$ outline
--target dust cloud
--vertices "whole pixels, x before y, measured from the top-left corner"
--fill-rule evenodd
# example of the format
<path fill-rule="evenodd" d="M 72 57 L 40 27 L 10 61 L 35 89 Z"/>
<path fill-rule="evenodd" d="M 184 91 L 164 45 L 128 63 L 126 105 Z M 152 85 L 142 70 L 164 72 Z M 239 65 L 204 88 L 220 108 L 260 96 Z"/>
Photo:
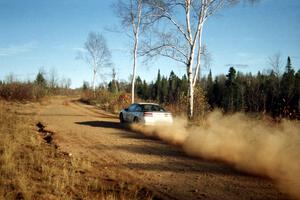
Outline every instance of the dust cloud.
<path fill-rule="evenodd" d="M 188 155 L 195 156 L 207 159 L 220 160 L 228 163 L 239 170 L 255 174 L 269 177 L 275 181 L 281 190 L 288 193 L 292 196 L 300 199 L 300 123 L 296 121 L 283 121 L 278 124 L 268 124 L 263 120 L 252 119 L 240 113 L 229 115 L 224 115 L 220 112 L 214 111 L 206 119 L 205 125 L 201 126 L 187 126 L 187 121 L 181 118 L 175 119 L 173 126 L 164 126 L 160 125 L 151 127 L 145 127 L 138 125 L 132 125 L 131 128 L 136 131 L 148 136 L 155 137 L 172 144 L 181 146 Z"/>

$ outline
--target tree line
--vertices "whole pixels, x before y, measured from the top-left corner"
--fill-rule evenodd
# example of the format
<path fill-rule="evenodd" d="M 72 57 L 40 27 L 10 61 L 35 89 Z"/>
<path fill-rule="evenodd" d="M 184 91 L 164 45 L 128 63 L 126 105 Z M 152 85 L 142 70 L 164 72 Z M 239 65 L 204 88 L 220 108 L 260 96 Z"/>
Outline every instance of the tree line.
<path fill-rule="evenodd" d="M 237 72 L 234 67 L 230 67 L 227 75 L 220 75 L 213 77 L 211 71 L 204 77 L 199 80 L 196 86 L 205 97 L 210 109 L 220 109 L 226 112 L 235 112 L 240 111 L 247 112 L 264 113 L 270 115 L 275 118 L 280 118 L 284 117 L 294 119 L 300 119 L 300 69 L 296 72 L 292 66 L 290 57 L 288 57 L 284 73 L 280 75 L 276 73 L 272 70 L 267 73 L 263 73 L 259 72 L 255 75 L 248 73 Z M 136 95 L 141 99 L 147 101 L 154 101 L 166 104 L 177 104 L 187 97 L 188 80 L 186 76 L 178 77 L 172 70 L 169 77 L 161 76 L 160 71 L 158 71 L 156 80 L 149 83 L 139 77 L 136 78 Z M 115 79 L 108 84 L 108 89 L 112 92 L 116 91 L 116 86 L 119 90 L 123 90 L 130 92 L 129 86 L 123 83 L 118 83 Z"/>

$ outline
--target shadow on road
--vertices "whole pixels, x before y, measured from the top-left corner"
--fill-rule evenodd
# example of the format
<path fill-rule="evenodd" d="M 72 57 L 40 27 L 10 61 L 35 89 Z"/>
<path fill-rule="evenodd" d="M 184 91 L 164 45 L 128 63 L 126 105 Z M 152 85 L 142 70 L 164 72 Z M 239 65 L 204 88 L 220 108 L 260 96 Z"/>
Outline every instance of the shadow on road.
<path fill-rule="evenodd" d="M 151 144 L 143 143 L 143 142 L 139 145 L 132 144 L 128 145 L 119 145 L 115 146 L 101 145 L 91 146 L 91 147 L 102 151 L 127 152 L 134 153 L 131 155 L 135 155 L 139 154 L 143 156 L 142 160 L 138 155 L 136 160 L 130 160 L 120 166 L 120 164 L 114 164 L 110 165 L 104 164 L 103 168 L 108 166 L 111 168 L 117 167 L 116 168 L 124 167 L 125 169 L 138 170 L 156 171 L 159 172 L 163 171 L 167 172 L 180 173 L 208 174 L 217 174 L 229 176 L 249 177 L 255 178 L 253 175 L 238 171 L 231 166 L 225 163 L 216 161 L 209 161 L 204 159 L 191 157 L 187 155 L 180 149 L 170 145 L 155 143 Z M 151 162 L 144 163 L 144 158 L 151 158 Z M 162 158 L 164 157 L 169 159 L 157 159 L 161 161 L 158 161 L 152 162 L 154 158 Z"/>
<path fill-rule="evenodd" d="M 98 117 L 100 116 L 101 118 L 114 119 L 118 119 L 118 116 L 116 114 L 112 114 L 105 111 L 96 107 L 81 99 L 78 99 L 70 101 L 75 105 L 82 106 L 80 107 L 84 106 L 85 108 L 86 109 L 94 114 L 97 114 L 94 116 Z M 92 107 L 87 107 L 87 106 L 91 106 Z"/>
<path fill-rule="evenodd" d="M 106 128 L 111 128 L 125 131 L 129 134 L 124 134 L 124 132 L 115 132 L 115 134 L 117 134 L 121 136 L 123 138 L 137 139 L 152 140 L 159 140 L 159 139 L 154 137 L 146 136 L 137 131 L 132 130 L 129 123 L 124 123 L 122 124 L 118 122 L 108 121 L 84 121 L 80 122 L 75 122 L 76 124 L 81 125 L 89 126 L 93 127 Z"/>
<path fill-rule="evenodd" d="M 119 122 L 105 121 L 85 121 L 81 122 L 74 122 L 77 124 L 81 125 L 85 125 L 95 127 L 111 128 L 120 129 L 129 129 L 129 126 L 127 125 L 120 124 Z"/>

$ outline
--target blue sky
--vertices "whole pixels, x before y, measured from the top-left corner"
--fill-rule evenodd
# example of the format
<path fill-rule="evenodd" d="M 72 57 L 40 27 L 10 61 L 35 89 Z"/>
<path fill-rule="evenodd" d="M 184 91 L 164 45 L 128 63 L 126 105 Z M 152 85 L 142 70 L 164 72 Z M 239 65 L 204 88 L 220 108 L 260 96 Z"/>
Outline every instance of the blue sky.
<path fill-rule="evenodd" d="M 4 79 L 8 74 L 12 73 L 20 80 L 33 80 L 40 68 L 47 74 L 50 70 L 55 69 L 60 79 L 65 78 L 71 78 L 73 87 L 80 87 L 84 80 L 91 81 L 92 73 L 91 69 L 84 61 L 76 59 L 78 52 L 83 46 L 89 31 L 101 32 L 106 38 L 108 46 L 112 54 L 112 61 L 117 71 L 118 79 L 128 80 L 131 70 L 132 60 L 130 55 L 129 38 L 123 33 L 110 32 L 106 29 L 118 26 L 119 22 L 111 8 L 112 0 L 9 0 L 0 0 L 0 79 Z M 231 8 L 224 9 L 209 19 L 205 25 L 203 40 L 212 56 L 211 69 L 214 75 L 228 72 L 228 64 L 244 64 L 248 67 L 236 68 L 241 71 L 255 73 L 259 70 L 264 71 L 271 67 L 268 64 L 268 57 L 280 51 L 285 65 L 287 56 L 291 57 L 293 66 L 297 71 L 300 67 L 300 27 L 299 23 L 300 15 L 300 0 L 262 0 L 258 5 L 249 6 L 242 3 Z M 178 63 L 165 59 L 159 59 L 146 65 L 140 63 L 137 74 L 148 81 L 155 79 L 159 68 L 163 74 L 168 76 L 172 69 L 180 76 L 185 73 L 185 68 Z M 107 70 L 102 77 L 98 77 L 98 82 L 111 80 Z M 208 71 L 203 69 L 204 74 Z"/>

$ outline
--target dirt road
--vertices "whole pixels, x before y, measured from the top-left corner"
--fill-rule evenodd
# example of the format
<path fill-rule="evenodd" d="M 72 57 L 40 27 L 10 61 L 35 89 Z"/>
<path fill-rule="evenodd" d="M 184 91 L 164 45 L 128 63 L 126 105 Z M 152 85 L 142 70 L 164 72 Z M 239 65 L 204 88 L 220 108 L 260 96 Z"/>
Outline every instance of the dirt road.
<path fill-rule="evenodd" d="M 222 163 L 209 161 L 193 158 L 186 156 L 180 148 L 166 144 L 158 140 L 148 138 L 140 134 L 129 131 L 120 125 L 116 116 L 97 109 L 95 107 L 82 104 L 73 99 L 59 98 L 55 98 L 46 105 L 40 106 L 37 113 L 37 120 L 41 121 L 46 124 L 47 128 L 55 132 L 55 140 L 61 150 L 78 157 L 87 159 L 93 163 L 97 168 L 95 175 L 101 177 L 107 177 L 126 182 L 132 182 L 146 187 L 161 194 L 168 199 L 232 199 L 287 199 L 287 196 L 280 192 L 271 181 L 239 172 L 228 166 Z"/>

